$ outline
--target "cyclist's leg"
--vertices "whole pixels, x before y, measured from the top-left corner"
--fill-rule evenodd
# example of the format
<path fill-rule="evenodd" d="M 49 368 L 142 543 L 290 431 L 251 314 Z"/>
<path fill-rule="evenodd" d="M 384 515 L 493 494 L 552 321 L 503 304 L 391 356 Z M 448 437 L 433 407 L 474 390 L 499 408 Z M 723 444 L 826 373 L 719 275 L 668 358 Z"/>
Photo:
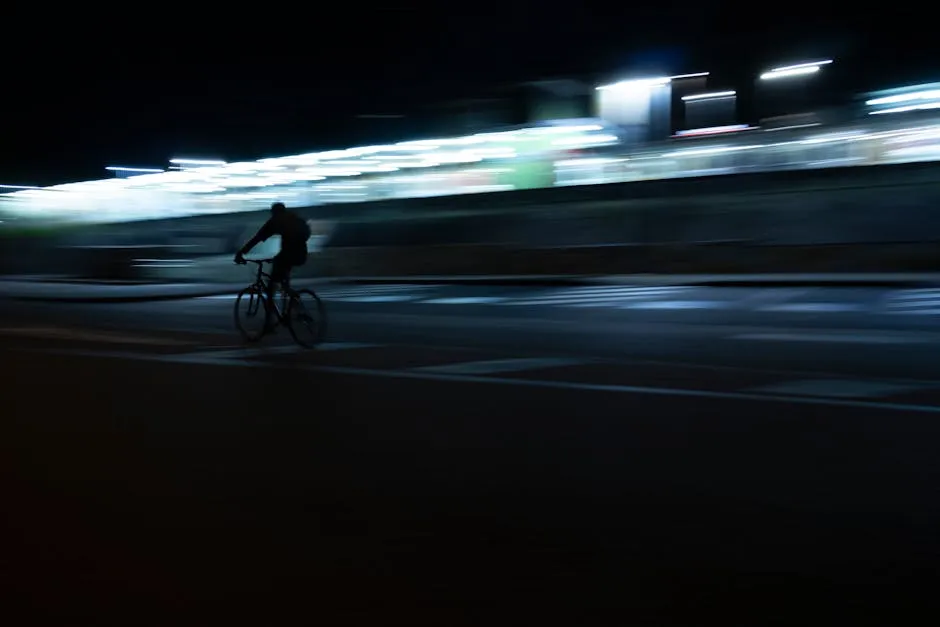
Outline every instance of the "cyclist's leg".
<path fill-rule="evenodd" d="M 290 283 L 292 271 L 295 265 L 289 261 L 284 263 L 284 269 L 282 281 L 282 287 L 286 290 L 290 287 Z"/>
<path fill-rule="evenodd" d="M 287 271 L 288 275 L 288 281 L 290 280 L 293 270 L 306 264 L 308 256 L 306 250 L 302 250 L 304 251 L 299 251 L 292 255 L 290 259 L 290 264 Z"/>
<path fill-rule="evenodd" d="M 273 305 L 276 286 L 283 283 L 289 275 L 290 267 L 288 260 L 282 252 L 274 257 L 272 262 L 271 277 L 267 287 L 267 295 L 269 304 Z"/>
<path fill-rule="evenodd" d="M 283 271 L 283 283 L 285 290 L 290 286 L 290 282 L 293 269 L 303 264 L 306 260 L 305 256 L 301 258 L 296 252 L 289 254 L 282 252 L 278 255 L 282 258 L 284 268 Z"/>

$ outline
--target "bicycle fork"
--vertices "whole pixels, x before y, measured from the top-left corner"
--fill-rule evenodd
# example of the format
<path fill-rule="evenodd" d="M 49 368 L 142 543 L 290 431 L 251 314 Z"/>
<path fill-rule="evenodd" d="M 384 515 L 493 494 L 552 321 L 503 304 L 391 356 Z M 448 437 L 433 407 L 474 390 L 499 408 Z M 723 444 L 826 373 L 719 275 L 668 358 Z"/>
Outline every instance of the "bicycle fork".
<path fill-rule="evenodd" d="M 287 307 L 288 295 L 284 289 L 279 290 L 274 289 L 270 298 L 266 289 L 259 294 L 263 304 L 266 309 L 267 321 L 267 327 L 273 327 L 283 320 Z M 277 304 L 279 296 L 283 302 L 281 307 Z"/>

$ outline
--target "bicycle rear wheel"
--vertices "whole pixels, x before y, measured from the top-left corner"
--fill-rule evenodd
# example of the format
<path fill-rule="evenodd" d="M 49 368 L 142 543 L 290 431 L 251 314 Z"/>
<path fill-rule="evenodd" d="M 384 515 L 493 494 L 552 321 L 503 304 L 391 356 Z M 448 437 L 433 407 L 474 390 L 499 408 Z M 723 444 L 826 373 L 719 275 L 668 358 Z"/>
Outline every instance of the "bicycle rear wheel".
<path fill-rule="evenodd" d="M 325 337 L 327 321 L 325 307 L 317 295 L 312 290 L 306 289 L 295 292 L 290 299 L 286 316 L 289 330 L 294 340 L 300 345 L 307 348 L 312 348 L 321 343 Z"/>
<path fill-rule="evenodd" d="M 253 342 L 260 340 L 267 328 L 269 311 L 264 302 L 264 296 L 262 290 L 255 286 L 252 286 L 244 289 L 237 295 L 234 308 L 235 326 L 246 341 Z"/>

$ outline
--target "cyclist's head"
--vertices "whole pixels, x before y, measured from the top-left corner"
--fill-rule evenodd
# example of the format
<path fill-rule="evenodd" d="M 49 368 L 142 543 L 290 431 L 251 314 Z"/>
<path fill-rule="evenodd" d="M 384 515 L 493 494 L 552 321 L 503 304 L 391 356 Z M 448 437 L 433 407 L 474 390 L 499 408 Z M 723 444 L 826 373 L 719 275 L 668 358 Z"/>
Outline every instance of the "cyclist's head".
<path fill-rule="evenodd" d="M 271 212 L 276 215 L 282 213 L 286 211 L 286 206 L 281 202 L 274 202 L 271 207 Z"/>

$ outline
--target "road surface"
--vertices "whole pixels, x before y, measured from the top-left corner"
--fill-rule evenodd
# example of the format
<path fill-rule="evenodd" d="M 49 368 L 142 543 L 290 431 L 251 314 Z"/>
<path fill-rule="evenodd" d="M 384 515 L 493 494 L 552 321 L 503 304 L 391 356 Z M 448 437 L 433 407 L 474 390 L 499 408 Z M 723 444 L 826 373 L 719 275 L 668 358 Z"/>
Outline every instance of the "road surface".
<path fill-rule="evenodd" d="M 0 336 L 4 359 L 3 398 L 4 587 L 36 624 L 295 624 L 524 625 L 549 622 L 592 625 L 882 624 L 935 613 L 940 520 L 940 331 L 940 290 L 593 287 L 540 289 L 385 285 L 323 288 L 331 316 L 328 343 L 315 352 L 294 349 L 285 331 L 247 348 L 233 334 L 230 296 L 131 304 L 52 304 L 6 301 L 0 305 Z"/>

